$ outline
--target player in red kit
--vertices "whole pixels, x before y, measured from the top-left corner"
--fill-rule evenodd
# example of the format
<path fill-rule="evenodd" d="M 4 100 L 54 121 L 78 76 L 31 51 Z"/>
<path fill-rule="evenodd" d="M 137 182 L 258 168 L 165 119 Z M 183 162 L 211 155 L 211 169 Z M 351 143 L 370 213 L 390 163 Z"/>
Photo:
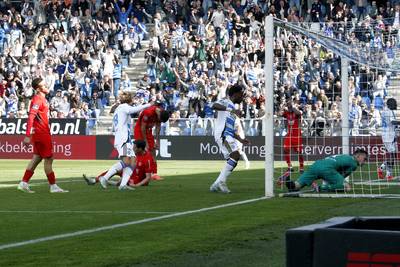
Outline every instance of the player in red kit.
<path fill-rule="evenodd" d="M 136 156 L 134 160 L 135 162 L 135 169 L 133 172 L 129 181 L 129 186 L 136 187 L 143 186 L 147 186 L 150 181 L 152 177 L 152 168 L 151 163 L 153 158 L 150 152 L 146 150 L 146 142 L 142 140 L 134 140 L 134 151 Z"/>
<path fill-rule="evenodd" d="M 164 110 L 158 106 L 153 106 L 144 110 L 140 113 L 135 125 L 134 130 L 134 140 L 142 140 L 146 142 L 146 150 L 150 152 L 153 158 L 151 163 L 152 169 L 152 179 L 157 180 L 161 179 L 157 172 L 156 151 L 159 147 L 159 137 L 161 122 L 166 122 L 169 118 L 169 112 Z M 152 131 L 155 126 L 155 138 L 153 135 Z"/>
<path fill-rule="evenodd" d="M 294 151 L 298 154 L 299 162 L 299 169 L 300 173 L 304 172 L 304 159 L 302 153 L 302 142 L 301 123 L 301 119 L 302 113 L 290 99 L 287 103 L 287 107 L 281 112 L 281 116 L 286 119 L 287 129 L 287 134 L 284 139 L 284 154 L 285 160 L 288 166 L 288 171 L 292 172 L 291 157 L 290 153 L 292 149 Z"/>
<path fill-rule="evenodd" d="M 150 152 L 146 150 L 146 142 L 142 140 L 135 140 L 134 143 L 133 149 L 135 153 L 135 157 L 133 159 L 133 165 L 135 166 L 133 172 L 130 177 L 128 185 L 131 187 L 147 186 L 151 180 L 152 172 L 151 164 L 152 160 L 152 156 Z M 93 185 L 99 182 L 99 178 L 104 175 L 107 171 L 101 174 L 95 178 L 89 178 L 84 173 L 83 177 L 85 181 L 86 181 L 88 185 Z M 114 174 L 122 177 L 122 173 L 121 171 Z M 114 181 L 114 185 L 118 185 L 120 181 Z"/>
<path fill-rule="evenodd" d="M 50 131 L 48 114 L 49 112 L 49 105 L 45 97 L 49 93 L 49 89 L 45 85 L 43 78 L 35 78 L 32 82 L 32 86 L 36 93 L 31 101 L 27 123 L 26 131 L 26 135 L 23 141 L 25 145 L 33 144 L 33 156 L 27 167 L 21 182 L 18 184 L 18 190 L 29 193 L 34 193 L 29 186 L 29 181 L 39 163 L 44 159 L 44 170 L 50 185 L 50 193 L 64 193 L 69 191 L 60 188 L 56 183 L 55 175 L 52 168 L 53 157 L 52 148 L 52 143 Z"/>

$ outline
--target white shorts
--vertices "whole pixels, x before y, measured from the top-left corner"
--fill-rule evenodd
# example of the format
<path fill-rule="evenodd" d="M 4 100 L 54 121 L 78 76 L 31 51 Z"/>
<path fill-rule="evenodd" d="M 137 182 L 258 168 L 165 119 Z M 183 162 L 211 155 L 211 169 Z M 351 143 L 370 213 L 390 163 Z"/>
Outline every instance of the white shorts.
<path fill-rule="evenodd" d="M 235 151 L 238 151 L 239 149 L 239 144 L 238 146 L 239 141 L 236 139 L 230 136 L 226 136 L 224 142 L 222 138 L 217 139 L 216 142 L 218 144 L 219 148 L 222 153 L 224 158 L 227 159 L 228 159 L 230 154 Z"/>
<path fill-rule="evenodd" d="M 392 153 L 393 153 L 397 152 L 397 148 L 398 146 L 396 141 L 392 142 L 384 142 L 385 147 L 387 151 L 387 152 Z"/>
<path fill-rule="evenodd" d="M 133 147 L 132 143 L 131 142 L 127 142 L 121 145 L 114 145 L 114 147 L 118 152 L 118 156 L 121 157 L 125 156 L 130 157 L 134 156 Z"/>

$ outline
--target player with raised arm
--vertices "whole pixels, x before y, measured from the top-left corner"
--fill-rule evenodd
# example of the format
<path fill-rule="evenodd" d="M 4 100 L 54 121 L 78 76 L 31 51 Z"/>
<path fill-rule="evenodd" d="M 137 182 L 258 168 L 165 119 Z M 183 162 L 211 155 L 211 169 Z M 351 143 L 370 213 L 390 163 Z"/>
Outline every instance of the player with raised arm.
<path fill-rule="evenodd" d="M 382 141 L 385 147 L 386 151 L 385 156 L 385 160 L 382 164 L 377 171 L 379 179 L 383 179 L 392 180 L 393 178 L 393 169 L 395 162 L 398 149 L 398 145 L 396 139 L 396 126 L 400 125 L 400 121 L 396 120 L 394 112 L 397 108 L 397 101 L 393 98 L 389 98 L 384 109 L 381 114 L 382 122 Z M 383 174 L 386 170 L 386 175 Z"/>
<path fill-rule="evenodd" d="M 214 133 L 214 137 L 224 157 L 227 161 L 220 174 L 213 184 L 210 187 L 210 191 L 214 192 L 231 193 L 226 184 L 227 179 L 237 165 L 241 155 L 240 154 L 238 146 L 238 142 L 245 144 L 249 143 L 248 139 L 241 138 L 235 131 L 235 125 L 236 117 L 241 115 L 241 111 L 235 109 L 235 104 L 238 104 L 242 102 L 245 93 L 241 85 L 236 84 L 230 87 L 228 93 L 228 98 L 222 99 L 213 104 L 212 108 L 217 111 L 217 115 Z"/>
<path fill-rule="evenodd" d="M 146 143 L 142 140 L 135 140 L 133 143 L 133 148 L 135 155 L 132 159 L 135 166 L 134 170 L 129 179 L 128 186 L 135 187 L 143 186 L 147 186 L 151 180 L 151 176 L 152 172 L 151 167 L 152 156 L 149 151 L 146 151 Z M 93 185 L 97 183 L 102 176 L 106 174 L 106 171 L 95 178 L 89 178 L 84 173 L 83 177 L 88 185 Z M 121 180 L 117 181 L 114 181 L 115 185 L 120 185 Z M 115 174 L 122 177 L 122 172 L 120 171 Z"/>
<path fill-rule="evenodd" d="M 26 135 L 23 141 L 25 145 L 33 144 L 33 156 L 27 167 L 21 182 L 18 184 L 18 190 L 29 193 L 34 193 L 29 186 L 29 182 L 34 173 L 35 170 L 39 163 L 44 159 L 44 171 L 50 185 L 50 193 L 64 193 L 69 191 L 61 189 L 56 183 L 56 178 L 52 166 L 53 161 L 52 142 L 50 130 L 48 114 L 49 112 L 49 104 L 45 97 L 49 93 L 49 89 L 47 88 L 43 79 L 41 78 L 35 78 L 32 82 L 32 86 L 36 93 L 32 99 L 30 104 L 29 115 L 27 120 Z"/>
<path fill-rule="evenodd" d="M 299 172 L 302 173 L 304 172 L 304 159 L 302 153 L 302 138 L 301 125 L 302 111 L 299 110 L 296 104 L 295 105 L 291 99 L 287 102 L 287 106 L 280 113 L 281 116 L 286 119 L 287 129 L 287 134 L 284 139 L 284 155 L 288 168 L 288 172 L 292 172 L 293 170 L 291 162 L 291 157 L 290 153 L 292 150 L 297 153 L 299 161 Z"/>
<path fill-rule="evenodd" d="M 159 139 L 161 124 L 167 122 L 170 116 L 170 113 L 159 106 L 153 106 L 148 108 L 147 108 L 140 113 L 135 125 L 134 130 L 134 140 L 143 140 L 146 144 L 146 150 L 150 152 L 153 159 L 151 163 L 152 169 L 152 179 L 159 180 L 163 179 L 156 173 L 158 172 L 156 158 L 156 151 L 159 147 Z M 155 127 L 155 137 L 152 135 L 153 127 Z"/>
<path fill-rule="evenodd" d="M 325 183 L 320 187 L 314 186 L 317 191 L 351 191 L 351 185 L 344 179 L 356 170 L 358 166 L 362 166 L 368 158 L 368 152 L 362 149 L 358 149 L 351 155 L 339 155 L 331 156 L 315 162 L 295 181 L 290 180 L 290 171 L 278 178 L 278 184 L 285 184 L 289 191 L 297 191 L 306 186 L 316 185 L 313 182 L 321 178 Z"/>
<path fill-rule="evenodd" d="M 139 112 L 147 108 L 151 107 L 151 104 L 147 104 L 135 107 L 131 106 L 133 101 L 131 93 L 127 92 L 120 93 L 119 99 L 121 104 L 117 107 L 114 113 L 113 119 L 114 137 L 115 135 L 114 144 L 115 149 L 117 149 L 120 160 L 111 167 L 104 176 L 99 177 L 100 184 L 104 189 L 107 188 L 108 180 L 115 174 L 120 171 L 122 171 L 122 178 L 119 190 L 134 189 L 127 186 L 130 177 L 133 172 L 134 167 L 131 161 L 133 154 L 131 136 L 131 115 Z"/>

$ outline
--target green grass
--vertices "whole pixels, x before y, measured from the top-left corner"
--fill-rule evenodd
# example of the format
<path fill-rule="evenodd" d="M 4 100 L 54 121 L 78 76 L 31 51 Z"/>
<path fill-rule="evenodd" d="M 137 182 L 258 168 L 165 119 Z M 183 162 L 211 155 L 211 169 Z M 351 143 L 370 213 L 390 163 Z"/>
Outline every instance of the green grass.
<path fill-rule="evenodd" d="M 311 199 L 276 198 L 247 204 L 130 226 L 103 232 L 0 250 L 0 266 L 280 266 L 285 265 L 284 244 L 285 230 L 292 227 L 313 223 L 335 216 L 378 215 L 398 215 L 400 204 L 398 200 L 376 199 Z M 27 161 L 1 160 L 0 168 L 0 246 L 6 244 L 148 218 L 160 216 L 168 213 L 153 214 L 132 212 L 177 212 L 198 209 L 262 196 L 264 191 L 264 172 L 262 162 L 252 162 L 252 170 L 243 170 L 241 164 L 228 182 L 233 193 L 229 195 L 209 193 L 208 188 L 223 165 L 223 161 L 163 161 L 159 163 L 160 174 L 167 179 L 163 181 L 153 182 L 148 188 L 141 188 L 133 192 L 119 192 L 114 188 L 102 191 L 99 186 L 88 186 L 81 181 L 81 173 L 96 174 L 110 166 L 113 161 L 55 161 L 55 169 L 60 186 L 71 191 L 67 194 L 50 194 L 41 169 L 37 170 L 32 182 L 36 194 L 22 194 L 13 187 L 6 186 L 18 183 Z M 64 212 L 66 211 L 82 211 L 82 213 Z M 35 211 L 29 213 L 16 211 Z"/>

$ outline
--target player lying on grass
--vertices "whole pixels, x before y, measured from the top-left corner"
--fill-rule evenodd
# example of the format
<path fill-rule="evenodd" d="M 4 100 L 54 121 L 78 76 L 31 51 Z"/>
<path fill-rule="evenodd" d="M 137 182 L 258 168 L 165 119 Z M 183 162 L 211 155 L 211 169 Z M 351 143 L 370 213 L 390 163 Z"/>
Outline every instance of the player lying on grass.
<path fill-rule="evenodd" d="M 392 171 L 395 164 L 396 156 L 398 149 L 398 145 L 396 139 L 396 126 L 400 125 L 400 121 L 396 120 L 396 117 L 394 112 L 397 108 L 397 102 L 393 97 L 387 100 L 385 109 L 381 112 L 382 124 L 382 141 L 384 145 L 386 150 L 385 157 L 385 162 L 378 168 L 377 172 L 380 179 L 384 179 L 391 180 L 393 179 Z M 383 174 L 386 170 L 386 175 Z"/>
<path fill-rule="evenodd" d="M 114 146 L 117 150 L 119 155 L 120 161 L 115 164 L 109 169 L 105 175 L 99 178 L 100 183 L 103 188 L 107 188 L 108 180 L 118 172 L 122 171 L 122 180 L 118 189 L 122 190 L 131 189 L 127 184 L 131 175 L 133 172 L 133 167 L 131 164 L 132 151 L 131 130 L 132 129 L 131 122 L 131 115 L 139 112 L 151 106 L 152 103 L 135 107 L 131 106 L 133 102 L 132 94 L 128 92 L 124 92 L 120 94 L 119 99 L 121 104 L 116 108 L 113 118 L 113 126 L 115 139 L 114 140 Z"/>
<path fill-rule="evenodd" d="M 352 155 L 339 155 L 331 156 L 315 162 L 295 181 L 290 180 L 290 172 L 285 172 L 285 174 L 278 178 L 278 184 L 285 184 L 289 191 L 297 191 L 304 187 L 313 185 L 314 181 L 321 179 L 326 183 L 320 187 L 315 187 L 316 190 L 329 191 L 350 191 L 352 186 L 344 179 L 356 170 L 358 166 L 362 166 L 368 158 L 368 153 L 362 149 L 358 149 Z"/>
<path fill-rule="evenodd" d="M 216 180 L 210 187 L 210 192 L 215 192 L 230 193 L 230 191 L 226 184 L 227 179 L 236 167 L 241 155 L 239 150 L 238 143 L 249 144 L 248 140 L 240 137 L 235 130 L 235 121 L 237 116 L 240 116 L 241 112 L 235 109 L 235 104 L 240 104 L 243 100 L 245 92 L 242 86 L 237 84 L 229 88 L 228 93 L 228 98 L 223 99 L 213 104 L 213 109 L 217 110 L 217 117 L 215 126 L 214 137 L 224 157 L 227 161 Z"/>
<path fill-rule="evenodd" d="M 136 156 L 132 158 L 132 165 L 136 165 L 130 177 L 128 182 L 128 186 L 131 187 L 147 186 L 151 179 L 152 173 L 151 164 L 152 156 L 149 151 L 146 151 L 146 142 L 142 140 L 137 140 L 133 142 L 134 144 L 133 149 Z M 103 176 L 105 172 L 94 178 L 89 178 L 84 173 L 83 177 L 88 185 L 93 185 L 99 182 L 99 178 Z M 109 179 L 109 184 L 114 184 L 120 186 L 121 180 L 112 183 Z M 115 174 L 122 177 L 122 172 L 120 171 Z"/>

